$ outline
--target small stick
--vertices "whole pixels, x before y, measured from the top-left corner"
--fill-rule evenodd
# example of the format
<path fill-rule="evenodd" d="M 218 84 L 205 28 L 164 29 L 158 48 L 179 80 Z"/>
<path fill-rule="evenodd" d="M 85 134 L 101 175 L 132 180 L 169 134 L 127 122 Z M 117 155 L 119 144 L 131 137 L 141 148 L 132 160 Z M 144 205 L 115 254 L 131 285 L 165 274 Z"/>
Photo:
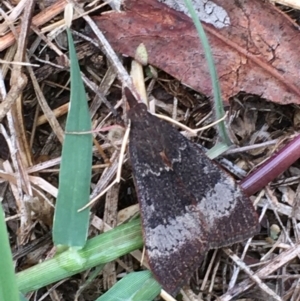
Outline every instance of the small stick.
<path fill-rule="evenodd" d="M 160 297 L 166 301 L 175 301 L 177 300 L 172 297 L 172 296 L 162 289 L 160 295 Z"/>
<path fill-rule="evenodd" d="M 110 165 L 111 163 L 109 159 L 106 155 L 103 149 L 97 140 L 93 137 L 93 142 L 95 145 L 97 149 L 97 150 L 103 159 L 106 164 Z"/>
<path fill-rule="evenodd" d="M 123 138 L 122 144 L 120 152 L 119 161 L 116 178 L 115 179 L 112 183 L 108 186 L 98 195 L 83 207 L 78 210 L 78 212 L 81 212 L 82 211 L 93 204 L 112 187 L 117 183 L 119 183 L 121 179 L 121 174 L 122 166 L 124 158 L 125 151 L 129 136 L 130 130 L 130 121 L 129 119 L 129 123 Z"/>
<path fill-rule="evenodd" d="M 259 288 L 272 298 L 275 300 L 280 301 L 282 301 L 282 299 L 272 290 L 264 283 L 262 281 L 259 276 L 252 271 L 238 256 L 234 254 L 232 250 L 228 248 L 223 248 L 223 250 L 235 263 L 238 266 L 246 273 L 247 273 L 251 280 L 255 282 L 259 287 Z"/>
<path fill-rule="evenodd" d="M 127 142 L 128 142 L 129 138 L 129 136 L 131 124 L 130 119 L 128 122 L 128 125 L 125 133 L 124 136 L 121 147 L 120 154 L 119 163 L 117 171 L 117 175 L 116 177 L 117 183 L 119 183 L 121 178 L 121 174 L 122 166 L 124 158 L 125 151 Z"/>
<path fill-rule="evenodd" d="M 202 131 L 211 127 L 226 119 L 228 112 L 226 112 L 226 114 L 220 119 L 214 122 L 209 125 L 202 127 L 198 129 L 192 129 L 181 123 L 167 116 L 162 115 L 158 114 L 152 114 L 159 118 L 167 121 L 174 124 L 183 129 L 189 132 L 190 132 L 195 135 L 200 131 Z"/>

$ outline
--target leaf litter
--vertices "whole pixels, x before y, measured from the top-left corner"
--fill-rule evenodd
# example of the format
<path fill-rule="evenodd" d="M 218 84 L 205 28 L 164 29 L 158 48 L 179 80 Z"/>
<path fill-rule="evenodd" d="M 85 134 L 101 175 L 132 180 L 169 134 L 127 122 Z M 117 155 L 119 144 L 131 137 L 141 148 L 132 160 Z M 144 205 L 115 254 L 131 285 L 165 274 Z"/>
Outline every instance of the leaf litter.
<path fill-rule="evenodd" d="M 235 86 L 222 86 L 225 100 L 241 91 L 230 102 L 231 115 L 233 119 L 231 127 L 237 146 L 242 146 L 260 143 L 276 139 L 279 143 L 298 130 L 298 94 L 279 78 L 270 77 L 273 73 L 266 69 L 265 64 L 257 66 L 250 59 L 241 67 L 244 58 L 236 49 L 233 55 L 230 51 L 227 58 L 221 57 L 216 63 L 222 79 L 241 68 L 241 76 L 238 81 L 227 80 Z M 294 164 L 271 184 L 271 188 L 258 194 L 256 201 L 262 212 L 268 210 L 262 222 L 263 229 L 260 236 L 255 237 L 252 242 L 245 246 L 249 249 L 243 261 L 274 291 L 276 286 L 280 286 L 282 290 L 276 293 L 285 300 L 297 295 L 296 285 L 299 266 L 297 258 L 299 252 L 297 242 L 299 214 L 299 166 Z M 255 55 L 270 62 L 284 74 L 284 78 L 291 84 L 297 86 L 293 73 L 297 68 L 295 57 L 297 38 L 294 28 L 286 16 L 277 11 L 272 14 L 261 5 L 268 5 L 249 1 L 249 7 L 241 11 L 239 7 L 228 7 L 221 1 L 214 1 L 228 12 L 232 28 L 221 29 L 222 34 L 211 26 L 206 25 L 206 29 L 212 37 L 221 36 L 226 40 L 233 36 L 232 40 L 241 47 L 247 45 L 247 50 L 258 50 Z M 166 69 L 171 57 L 176 59 L 176 53 L 168 51 L 155 52 L 158 60 L 164 61 L 165 65 L 159 65 L 152 61 L 152 50 L 146 46 L 149 53 L 149 63 L 159 67 L 158 78 L 147 79 L 147 87 L 154 86 L 155 95 L 164 96 L 165 102 L 159 104 L 157 111 L 164 113 L 173 112 L 173 98 L 178 97 L 177 118 L 181 121 L 187 121 L 190 126 L 210 120 L 210 100 L 204 96 L 211 96 L 209 80 L 204 73 L 196 79 L 199 86 L 187 83 L 189 71 L 184 64 L 179 64 L 177 69 L 185 76 L 181 78 Z M 201 290 L 202 299 L 208 299 L 211 294 L 220 296 L 220 300 L 230 300 L 237 297 L 253 300 L 270 297 L 257 286 L 253 286 L 253 282 L 242 274 L 238 274 L 228 256 L 235 260 L 234 255 L 225 249 L 226 255 L 219 251 L 209 252 L 202 266 L 192 280 L 191 286 L 196 294 Z M 26 227 L 28 233 L 25 243 L 18 240 L 19 219 L 21 215 L 21 210 L 10 191 L 15 191 L 14 184 L 9 182 L 10 189 L 1 188 L 5 196 L 4 205 L 8 226 L 15 235 L 11 242 L 13 249 L 24 249 L 22 260 L 18 262 L 17 269 L 22 270 L 28 266 L 37 264 L 40 259 L 50 255 L 51 245 L 48 241 L 41 247 L 37 243 L 51 227 L 49 223 L 53 213 L 51 209 L 42 210 L 36 204 L 45 203 L 45 198 L 53 200 L 50 192 L 37 181 L 34 187 L 41 192 L 38 196 L 34 195 L 29 211 L 32 215 Z M 57 188 L 57 170 L 51 168 L 57 165 L 61 148 L 49 124 L 35 126 L 34 120 L 37 108 L 35 93 L 30 85 L 23 92 L 23 111 L 24 123 L 32 142 L 28 150 L 34 159 L 30 169 L 35 171 L 35 175 Z M 67 103 L 69 92 L 65 87 L 68 81 L 68 72 L 48 63 L 57 63 L 59 55 L 51 45 L 42 51 L 43 41 L 33 53 L 36 55 L 29 60 L 51 70 L 46 76 L 36 68 L 37 81 L 41 83 L 43 93 L 52 110 Z M 110 70 L 103 53 L 89 43 L 79 39 L 78 49 L 84 46 L 92 50 L 83 53 L 81 60 L 83 72 L 96 84 L 100 84 L 110 102 L 115 105 L 121 97 L 120 82 L 115 80 L 116 74 Z M 136 202 L 129 163 L 124 164 L 122 176 L 125 181 L 120 184 L 119 193 L 115 191 L 106 197 L 107 202 L 112 202 L 112 208 L 116 208 L 115 198 L 118 198 L 118 208 L 111 212 L 104 208 L 104 196 L 93 211 L 94 215 L 90 235 L 94 235 L 103 223 L 98 223 L 102 217 L 112 226 L 116 225 L 116 210 L 121 214 L 123 210 Z M 282 42 L 280 35 L 269 35 L 280 41 L 280 51 L 270 54 L 264 45 L 278 45 L 268 41 L 261 46 L 261 41 L 250 42 L 242 39 L 243 35 L 249 36 L 249 23 L 250 9 L 254 3 L 261 14 L 254 18 L 262 23 L 277 20 L 276 30 L 271 32 L 281 33 L 285 37 Z M 239 154 L 228 155 L 227 158 L 243 169 L 249 171 L 269 157 L 278 147 L 273 145 Z M 115 282 L 117 276 L 126 269 L 139 269 L 136 259 L 126 257 L 113 264 L 100 279 L 104 281 L 107 288 Z M 89 90 L 88 94 L 93 106 L 101 107 L 94 115 L 93 121 L 104 126 L 115 124 L 115 119 L 108 116 L 109 110 L 99 103 L 94 92 Z M 71 297 L 79 287 L 82 281 L 72 276 L 72 290 L 67 281 L 55 289 L 58 294 L 62 293 Z M 200 134 L 196 139 L 208 148 L 215 144 L 215 129 L 209 129 Z M 96 183 L 103 175 L 103 168 L 96 166 L 105 162 L 95 151 L 92 188 L 97 187 Z M 101 146 L 110 158 L 115 151 L 116 145 L 110 144 L 104 135 L 97 136 Z M 265 241 L 273 224 L 280 226 L 281 230 L 277 241 L 270 237 Z M 138 3 L 127 5 L 135 1 L 125 2 L 126 15 L 142 8 Z M 89 297 L 100 288 L 95 280 L 82 294 Z M 123 34 L 122 41 L 134 50 L 139 42 L 136 37 L 131 41 Z M 110 41 L 109 32 L 102 30 L 116 51 L 125 54 L 114 41 Z M 239 245 L 232 247 L 236 255 L 241 256 L 243 249 Z M 194 89 L 182 86 L 173 76 Z M 272 104 L 253 94 L 259 95 L 276 103 Z M 108 13 L 100 17 L 106 20 L 112 17 Z M 233 68 L 232 61 L 236 61 L 237 52 L 240 56 Z M 252 83 L 247 83 L 246 76 L 253 78 Z M 282 104 L 293 103 L 296 105 L 280 106 L 276 102 Z M 198 58 L 195 54 L 193 64 L 198 64 Z M 75 22 L 74 29 L 80 29 L 80 24 Z M 262 28 L 256 28 L 255 33 L 263 32 Z M 5 162 L 3 169 L 8 172 L 9 168 Z M 185 289 L 186 294 L 193 295 L 192 291 Z M 294 259 L 295 263 L 281 266 Z M 120 31 L 116 30 L 114 36 L 119 37 Z M 9 74 L 4 74 L 5 79 L 9 80 Z M 59 117 L 59 123 L 63 122 L 64 117 Z M 241 37 L 237 34 L 242 27 Z M 266 263 L 258 261 L 263 257 Z M 195 36 L 198 49 L 200 44 Z M 246 293 L 242 291 L 252 286 Z M 245 268 L 239 262 L 239 268 Z M 219 43 L 212 41 L 212 46 Z M 236 26 L 243 21 L 244 25 Z M 9 155 L 4 148 L 5 156 Z M 98 58 L 96 66 L 94 58 Z M 278 257 L 274 257 L 278 253 L 282 254 Z M 46 291 L 40 289 L 39 294 Z M 281 17 L 276 19 L 273 14 Z M 157 45 L 163 44 L 156 40 Z M 276 86 L 275 92 L 270 91 Z M 187 18 L 181 17 L 184 22 Z M 184 32 L 179 30 L 177 34 Z"/>
<path fill-rule="evenodd" d="M 214 1 L 227 11 L 230 21 L 230 25 L 224 23 L 224 28 L 216 28 L 212 25 L 203 24 L 208 36 L 220 81 L 223 99 L 227 101 L 229 97 L 241 91 L 252 93 L 281 104 L 300 103 L 300 88 L 298 78 L 299 63 L 298 54 L 300 33 L 296 25 L 289 18 L 267 2 L 263 2 L 258 0 L 241 2 L 223 1 Z M 202 47 L 199 46 L 199 40 L 191 19 L 183 13 L 172 9 L 165 5 L 154 0 L 146 0 L 142 2 L 137 0 L 128 0 L 124 2 L 125 12 L 120 13 L 114 12 L 95 17 L 95 21 L 115 50 L 125 55 L 134 57 L 135 50 L 140 43 L 144 43 L 148 52 L 149 63 L 167 72 L 189 87 L 206 95 L 212 95 L 212 90 L 209 74 Z"/>

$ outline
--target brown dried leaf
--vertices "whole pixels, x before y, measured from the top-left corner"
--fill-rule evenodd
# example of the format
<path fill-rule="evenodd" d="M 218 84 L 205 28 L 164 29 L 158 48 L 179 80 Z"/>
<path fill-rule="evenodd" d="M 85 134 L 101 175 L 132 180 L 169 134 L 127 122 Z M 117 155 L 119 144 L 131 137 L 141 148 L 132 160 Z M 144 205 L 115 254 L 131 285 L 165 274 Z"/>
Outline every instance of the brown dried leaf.
<path fill-rule="evenodd" d="M 274 102 L 283 104 L 294 103 L 300 103 L 300 86 L 299 77 L 300 63 L 298 51 L 300 47 L 300 34 L 293 22 L 286 16 L 269 3 L 260 0 L 236 1 L 215 0 L 214 2 L 224 8 L 230 17 L 230 26 L 218 29 L 211 25 L 203 23 L 210 42 L 221 85 L 223 100 L 227 99 L 240 91 L 257 94 Z M 184 14 L 174 10 L 155 0 L 126 0 L 124 4 L 125 12 L 119 13 L 114 12 L 94 18 L 96 22 L 116 51 L 126 55 L 134 57 L 137 48 L 140 43 L 144 43 L 148 52 L 149 63 L 160 68 L 194 89 L 208 95 L 212 95 L 211 82 L 203 51 L 191 19 Z"/>

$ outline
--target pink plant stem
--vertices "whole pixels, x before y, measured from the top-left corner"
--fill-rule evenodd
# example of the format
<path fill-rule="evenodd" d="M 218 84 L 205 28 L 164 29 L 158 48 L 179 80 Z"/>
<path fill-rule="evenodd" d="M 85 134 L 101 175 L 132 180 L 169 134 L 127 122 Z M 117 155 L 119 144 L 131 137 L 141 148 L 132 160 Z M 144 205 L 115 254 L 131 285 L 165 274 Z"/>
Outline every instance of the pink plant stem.
<path fill-rule="evenodd" d="M 260 167 L 255 171 L 239 183 L 247 195 L 250 196 L 260 190 L 277 177 L 293 164 L 296 160 L 300 158 L 300 135 L 299 135 L 285 146 L 277 153 L 275 154 Z"/>

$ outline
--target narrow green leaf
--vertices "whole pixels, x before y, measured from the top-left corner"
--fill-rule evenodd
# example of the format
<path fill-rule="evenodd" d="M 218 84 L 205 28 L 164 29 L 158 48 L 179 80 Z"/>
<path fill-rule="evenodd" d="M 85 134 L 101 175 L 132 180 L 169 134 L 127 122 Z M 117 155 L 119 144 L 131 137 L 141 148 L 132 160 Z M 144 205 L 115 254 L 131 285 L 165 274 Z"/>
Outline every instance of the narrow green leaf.
<path fill-rule="evenodd" d="M 4 214 L 1 203 L 0 204 L 0 262 L 0 300 L 11 301 L 16 301 L 20 300 L 20 298 L 15 275 L 13 261 L 10 247 L 9 243 L 8 234 L 4 218 Z"/>
<path fill-rule="evenodd" d="M 213 147 L 206 152 L 206 155 L 212 160 L 216 158 L 222 154 L 230 148 L 227 144 L 221 142 L 219 143 L 218 143 Z"/>
<path fill-rule="evenodd" d="M 97 301 L 109 301 L 113 300 L 118 301 L 151 301 L 157 296 L 158 296 L 161 290 L 161 287 L 156 281 L 153 277 L 150 271 L 143 271 L 139 272 L 134 272 L 127 275 L 113 286 L 110 290 L 97 299 Z"/>
<path fill-rule="evenodd" d="M 71 97 L 68 115 L 66 125 L 66 133 L 63 145 L 62 156 L 59 178 L 59 189 L 55 211 L 53 231 L 53 236 L 55 245 L 66 245 L 70 247 L 81 248 L 85 245 L 87 237 L 89 221 L 89 210 L 78 212 L 79 209 L 86 205 L 89 200 L 92 162 L 92 134 L 78 134 L 84 131 L 91 131 L 91 120 L 88 107 L 85 89 L 80 75 L 80 71 L 72 37 L 69 29 L 67 29 L 71 64 Z"/>
<path fill-rule="evenodd" d="M 22 301 L 28 301 L 27 297 L 26 299 L 22 294 L 18 295 L 20 296 L 19 300 Z"/>
<path fill-rule="evenodd" d="M 225 114 L 224 110 L 223 103 L 221 96 L 221 92 L 218 80 L 218 76 L 216 70 L 209 42 L 206 35 L 204 30 L 192 4 L 191 0 L 185 0 L 186 7 L 187 7 L 191 16 L 198 33 L 198 35 L 205 53 L 205 57 L 208 65 L 213 88 L 214 98 L 214 104 L 215 116 L 217 120 L 222 118 Z M 229 146 L 231 145 L 231 141 L 227 133 L 225 122 L 221 120 L 217 126 L 219 135 L 222 143 L 226 144 Z"/>

